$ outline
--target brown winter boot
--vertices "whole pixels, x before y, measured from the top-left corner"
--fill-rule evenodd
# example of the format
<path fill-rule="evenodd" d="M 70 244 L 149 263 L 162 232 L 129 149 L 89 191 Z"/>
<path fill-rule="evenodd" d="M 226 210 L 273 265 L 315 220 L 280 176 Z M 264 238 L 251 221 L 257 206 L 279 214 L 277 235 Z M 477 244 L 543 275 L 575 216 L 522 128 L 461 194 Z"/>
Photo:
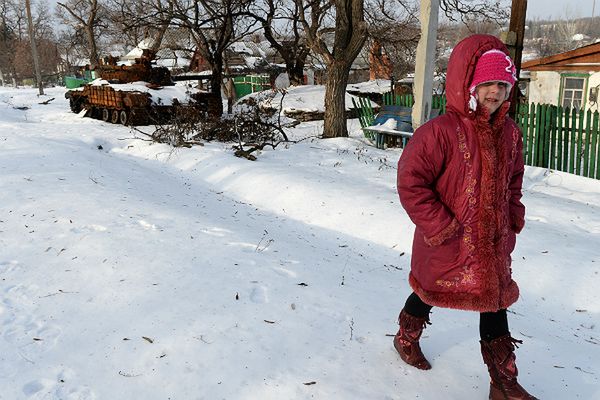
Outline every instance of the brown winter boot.
<path fill-rule="evenodd" d="M 394 338 L 394 346 L 403 361 L 419 369 L 426 370 L 431 369 L 431 366 L 423 354 L 419 344 L 419 340 L 424 328 L 430 323 L 428 318 L 421 318 L 415 317 L 402 310 L 399 316 L 399 323 L 400 327 L 398 332 Z"/>
<path fill-rule="evenodd" d="M 517 382 L 518 371 L 515 363 L 516 357 L 514 353 L 516 344 L 523 342 L 513 338 L 508 334 L 489 342 L 481 341 L 481 351 L 484 362 L 487 366 L 491 378 L 489 400 L 539 400 L 530 394 Z"/>

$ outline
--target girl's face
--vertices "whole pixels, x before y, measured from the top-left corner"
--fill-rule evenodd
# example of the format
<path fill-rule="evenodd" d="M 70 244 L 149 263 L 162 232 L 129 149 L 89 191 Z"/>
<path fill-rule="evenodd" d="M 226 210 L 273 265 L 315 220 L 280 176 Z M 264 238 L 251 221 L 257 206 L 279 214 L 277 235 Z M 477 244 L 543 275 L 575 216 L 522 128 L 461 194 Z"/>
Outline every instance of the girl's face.
<path fill-rule="evenodd" d="M 481 84 L 476 87 L 476 95 L 479 105 L 486 108 L 491 116 L 502 104 L 507 99 L 508 93 L 508 84 L 500 81 L 492 81 L 490 82 L 486 82 Z"/>

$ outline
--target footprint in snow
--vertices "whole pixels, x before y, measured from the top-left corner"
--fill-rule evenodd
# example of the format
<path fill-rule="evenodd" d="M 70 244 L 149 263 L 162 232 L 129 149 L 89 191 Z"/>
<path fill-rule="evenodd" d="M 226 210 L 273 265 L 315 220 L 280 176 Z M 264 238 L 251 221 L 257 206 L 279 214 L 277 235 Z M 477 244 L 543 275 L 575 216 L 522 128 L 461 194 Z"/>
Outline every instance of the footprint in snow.
<path fill-rule="evenodd" d="M 269 301 L 268 296 L 268 290 L 265 286 L 254 287 L 250 295 L 250 298 L 252 302 L 261 304 L 270 302 Z"/>
<path fill-rule="evenodd" d="M 101 232 L 108 231 L 106 227 L 101 225 L 91 224 L 92 225 L 87 225 L 80 227 L 73 228 L 72 227 L 71 232 L 76 233 L 84 233 Z"/>
<path fill-rule="evenodd" d="M 138 220 L 138 224 L 144 228 L 148 230 L 162 230 L 162 227 L 150 223 L 144 220 Z"/>
<path fill-rule="evenodd" d="M 76 374 L 70 369 L 54 368 L 54 372 L 50 372 L 52 378 L 44 378 L 35 380 L 28 383 L 23 386 L 22 391 L 25 395 L 27 399 L 35 400 L 56 399 L 83 400 L 94 400 L 97 398 L 93 391 L 88 387 L 78 384 Z"/>
<path fill-rule="evenodd" d="M 22 353 L 29 358 L 35 358 L 39 355 L 55 348 L 62 333 L 61 328 L 57 325 L 46 322 L 32 315 L 26 316 L 19 316 L 7 319 L 4 322 L 5 329 L 3 333 L 3 337 L 7 342 L 19 345 Z"/>
<path fill-rule="evenodd" d="M 541 216 L 540 216 L 530 215 L 532 216 L 527 216 L 526 220 L 527 219 L 529 221 L 534 221 L 538 222 L 547 223 L 548 221 L 545 217 Z"/>
<path fill-rule="evenodd" d="M 29 358 L 36 357 L 38 354 L 43 353 L 55 347 L 62 332 L 61 328 L 57 325 L 47 321 L 47 317 L 38 315 L 35 311 L 36 309 L 36 302 L 39 296 L 39 288 L 35 285 L 13 285 L 4 290 L 2 302 L 0 304 L 0 314 L 2 318 L 0 322 L 3 328 L 1 332 L 3 339 L 10 343 L 17 344 L 21 346 L 21 351 Z"/>
<path fill-rule="evenodd" d="M 29 398 L 33 398 L 40 396 L 36 396 L 41 392 L 42 395 L 47 393 L 51 387 L 55 384 L 52 380 L 48 379 L 40 379 L 27 383 L 23 388 L 23 393 Z"/>
<path fill-rule="evenodd" d="M 21 284 L 17 285 L 12 285 L 8 287 L 4 290 L 4 295 L 2 301 L 3 304 L 9 308 L 20 308 L 33 306 L 34 302 L 32 300 L 35 296 L 34 294 L 38 292 L 39 288 L 37 285 L 24 285 Z"/>
<path fill-rule="evenodd" d="M 19 264 L 19 262 L 15 260 L 11 260 L 9 261 L 1 261 L 0 264 L 0 273 L 8 273 L 13 271 Z"/>
<path fill-rule="evenodd" d="M 293 278 L 297 278 L 297 273 L 291 270 L 281 267 L 274 267 L 273 270 L 280 275 L 287 277 Z"/>
<path fill-rule="evenodd" d="M 216 227 L 211 227 L 213 228 L 207 228 L 200 231 L 206 234 L 218 237 L 225 237 L 227 233 L 228 234 L 232 232 L 229 230 Z"/>

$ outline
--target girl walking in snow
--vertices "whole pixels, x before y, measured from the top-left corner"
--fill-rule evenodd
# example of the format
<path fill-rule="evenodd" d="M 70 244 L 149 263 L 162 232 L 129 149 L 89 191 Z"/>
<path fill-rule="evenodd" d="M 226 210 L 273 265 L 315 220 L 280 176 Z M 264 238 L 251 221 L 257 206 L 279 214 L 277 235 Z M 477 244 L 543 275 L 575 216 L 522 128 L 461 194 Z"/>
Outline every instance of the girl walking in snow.
<path fill-rule="evenodd" d="M 414 367 L 425 370 L 432 368 L 420 349 L 419 340 L 433 306 L 476 311 L 480 313 L 481 352 L 491 378 L 489 398 L 493 400 L 536 400 L 518 383 L 514 351 L 517 340 L 510 336 L 506 309 L 518 300 L 519 290 L 511 275 L 511 253 L 515 246 L 516 234 L 523 229 L 525 209 L 520 200 L 524 167 L 522 153 L 522 135 L 516 123 L 507 116 L 510 92 L 516 81 L 516 70 L 504 44 L 492 35 L 473 35 L 463 40 L 454 48 L 449 61 L 446 81 L 447 113 L 418 128 L 399 159 L 397 184 L 401 203 L 416 226 L 414 237 L 409 283 L 413 290 L 399 316 L 400 328 L 394 339 L 394 345 L 403 360 Z"/>

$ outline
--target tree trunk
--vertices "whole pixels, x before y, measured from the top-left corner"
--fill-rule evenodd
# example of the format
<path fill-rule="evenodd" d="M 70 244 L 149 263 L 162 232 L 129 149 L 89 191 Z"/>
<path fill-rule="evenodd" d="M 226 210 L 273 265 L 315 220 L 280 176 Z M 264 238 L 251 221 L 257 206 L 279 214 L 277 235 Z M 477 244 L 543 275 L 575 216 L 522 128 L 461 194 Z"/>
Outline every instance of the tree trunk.
<path fill-rule="evenodd" d="M 155 37 L 154 38 L 150 47 L 150 50 L 157 54 L 160 49 L 161 45 L 166 32 L 169 26 L 168 22 L 167 24 L 162 24 L 159 29 Z"/>
<path fill-rule="evenodd" d="M 233 104 L 235 101 L 235 97 L 236 97 L 234 80 L 231 76 L 231 74 L 228 63 L 227 63 L 226 58 L 224 64 L 224 69 L 227 76 L 223 85 L 223 92 L 227 99 L 227 114 L 233 114 Z"/>
<path fill-rule="evenodd" d="M 11 75 L 13 87 L 16 88 L 18 87 L 18 84 L 16 70 L 14 67 L 14 63 L 11 67 Z"/>
<path fill-rule="evenodd" d="M 227 99 L 227 114 L 233 114 L 233 104 L 235 101 L 235 87 L 233 78 L 227 76 L 223 85 L 223 92 Z M 229 69 L 226 70 L 227 75 L 229 75 Z"/>
<path fill-rule="evenodd" d="M 36 79 L 36 82 L 38 87 L 39 95 L 44 95 L 43 84 L 41 74 L 37 49 L 36 43 L 34 35 L 34 30 L 31 12 L 30 1 L 26 0 L 25 5 L 26 5 L 26 9 L 28 24 L 29 39 L 30 39 L 32 55 L 33 59 Z"/>
<path fill-rule="evenodd" d="M 290 85 L 295 86 L 299 86 L 304 85 L 304 70 L 303 65 L 294 64 L 296 65 L 289 65 L 285 67 L 287 71 Z"/>
<path fill-rule="evenodd" d="M 90 28 L 86 28 L 86 34 L 89 46 L 90 56 L 90 65 L 92 69 L 98 65 L 99 63 L 99 59 L 97 51 L 97 47 L 95 39 L 93 30 Z"/>
<path fill-rule="evenodd" d="M 210 92 L 216 97 L 222 100 L 221 91 L 221 87 L 223 79 L 222 76 L 223 76 L 222 71 L 223 65 L 217 61 L 212 66 L 212 76 L 210 80 Z M 218 101 L 220 102 L 214 104 L 214 108 L 212 109 L 212 113 L 211 117 L 218 118 L 222 117 L 223 111 L 223 106 L 222 101 Z"/>
<path fill-rule="evenodd" d="M 347 125 L 345 111 L 345 95 L 349 72 L 349 67 L 340 61 L 336 61 L 329 66 L 325 94 L 325 104 L 324 125 L 323 138 L 348 137 Z"/>
<path fill-rule="evenodd" d="M 327 68 L 327 78 L 325 98 L 325 109 L 323 138 L 348 137 L 345 109 L 345 95 L 349 72 L 352 64 L 362 48 L 367 36 L 367 28 L 364 19 L 364 0 L 336 0 L 328 4 L 335 7 L 335 33 L 333 47 L 330 49 L 325 41 L 321 37 L 311 30 L 303 11 L 301 12 L 299 17 L 306 33 L 308 42 L 313 51 L 323 57 Z M 311 18 L 317 16 L 319 2 L 304 2 L 304 0 L 296 0 L 296 5 L 302 10 L 306 8 L 311 9 Z"/>

